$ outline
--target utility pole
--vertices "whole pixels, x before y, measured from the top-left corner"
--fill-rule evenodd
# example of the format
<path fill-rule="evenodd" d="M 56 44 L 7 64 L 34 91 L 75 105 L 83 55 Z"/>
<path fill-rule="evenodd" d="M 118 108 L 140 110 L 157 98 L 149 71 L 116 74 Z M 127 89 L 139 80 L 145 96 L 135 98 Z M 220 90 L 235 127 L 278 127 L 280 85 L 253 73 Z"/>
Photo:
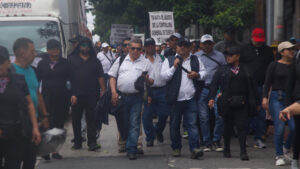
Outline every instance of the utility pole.
<path fill-rule="evenodd" d="M 284 1 L 282 0 L 274 0 L 274 40 L 281 41 L 283 40 L 284 26 L 283 14 L 284 10 Z"/>

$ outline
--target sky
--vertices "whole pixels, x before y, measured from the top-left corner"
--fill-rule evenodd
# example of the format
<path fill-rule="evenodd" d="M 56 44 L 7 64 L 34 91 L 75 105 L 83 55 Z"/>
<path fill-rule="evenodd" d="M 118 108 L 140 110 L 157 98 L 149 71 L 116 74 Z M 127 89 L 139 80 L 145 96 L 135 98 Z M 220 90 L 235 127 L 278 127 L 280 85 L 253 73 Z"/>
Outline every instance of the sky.
<path fill-rule="evenodd" d="M 92 32 L 93 31 L 95 27 L 94 24 L 94 20 L 95 16 L 91 14 L 93 13 L 89 12 L 85 15 L 87 15 L 87 25 L 88 29 Z M 100 40 L 100 37 L 98 35 L 94 35 L 93 37 L 93 41 L 95 44 L 95 42 Z M 86 2 L 86 5 L 89 9 L 91 6 L 87 3 L 89 2 Z"/>

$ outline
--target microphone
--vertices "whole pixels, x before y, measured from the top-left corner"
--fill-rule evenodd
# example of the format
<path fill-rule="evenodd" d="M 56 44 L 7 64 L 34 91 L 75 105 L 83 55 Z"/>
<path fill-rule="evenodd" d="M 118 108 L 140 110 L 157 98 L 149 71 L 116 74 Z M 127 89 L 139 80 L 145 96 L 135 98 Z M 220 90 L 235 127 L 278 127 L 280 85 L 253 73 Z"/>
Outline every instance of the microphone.
<path fill-rule="evenodd" d="M 175 58 L 177 58 L 181 61 L 180 62 L 178 65 L 179 69 L 180 68 L 188 74 L 191 72 L 189 71 L 185 68 L 182 66 L 183 59 L 180 55 L 176 55 Z"/>

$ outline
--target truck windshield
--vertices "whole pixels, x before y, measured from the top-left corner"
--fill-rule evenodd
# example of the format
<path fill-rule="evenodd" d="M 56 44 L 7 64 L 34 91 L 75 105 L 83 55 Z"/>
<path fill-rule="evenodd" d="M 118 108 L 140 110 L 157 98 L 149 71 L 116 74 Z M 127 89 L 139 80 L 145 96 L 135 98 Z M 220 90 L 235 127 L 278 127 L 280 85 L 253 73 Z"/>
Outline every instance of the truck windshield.
<path fill-rule="evenodd" d="M 4 46 L 8 49 L 11 56 L 14 56 L 13 51 L 12 49 L 14 41 L 19 38 L 24 37 L 31 39 L 34 42 L 35 48 L 38 54 L 39 53 L 46 52 L 46 45 L 48 40 L 51 39 L 56 39 L 60 41 L 60 39 L 58 25 L 55 21 L 1 21 L 0 24 L 0 45 Z"/>

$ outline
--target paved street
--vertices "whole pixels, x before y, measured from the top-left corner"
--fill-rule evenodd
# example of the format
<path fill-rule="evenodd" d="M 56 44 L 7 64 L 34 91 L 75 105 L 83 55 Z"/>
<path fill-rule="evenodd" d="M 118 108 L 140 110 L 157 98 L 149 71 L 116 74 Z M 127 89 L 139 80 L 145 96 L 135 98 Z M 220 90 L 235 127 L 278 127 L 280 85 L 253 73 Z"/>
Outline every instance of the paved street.
<path fill-rule="evenodd" d="M 223 153 L 211 152 L 205 153 L 204 157 L 198 160 L 194 160 L 190 159 L 190 154 L 188 150 L 188 140 L 183 140 L 182 158 L 175 158 L 171 156 L 172 150 L 171 152 L 168 127 L 164 134 L 165 138 L 165 142 L 162 144 L 155 143 L 155 147 L 148 148 L 144 145 L 145 155 L 138 156 L 138 160 L 131 161 L 127 159 L 124 153 L 118 153 L 117 140 L 116 142 L 117 131 L 114 118 L 110 117 L 110 126 L 103 126 L 101 137 L 98 141 L 101 143 L 102 147 L 99 152 L 88 152 L 86 144 L 82 150 L 76 151 L 71 150 L 72 145 L 70 142 L 73 136 L 72 128 L 69 122 L 67 126 L 68 130 L 68 137 L 60 153 L 65 157 L 61 160 L 53 160 L 49 162 L 45 162 L 44 160 L 39 160 L 37 169 L 102 169 L 116 169 L 120 168 L 125 169 L 289 169 L 290 165 L 282 167 L 275 167 L 274 150 L 272 143 L 272 137 L 269 137 L 267 141 L 268 148 L 263 150 L 250 147 L 248 149 L 250 160 L 245 162 L 239 159 L 239 151 L 238 142 L 236 138 L 233 139 L 232 144 L 232 159 L 227 159 L 223 158 Z M 253 139 L 249 135 L 248 140 L 249 145 L 253 146 Z"/>

